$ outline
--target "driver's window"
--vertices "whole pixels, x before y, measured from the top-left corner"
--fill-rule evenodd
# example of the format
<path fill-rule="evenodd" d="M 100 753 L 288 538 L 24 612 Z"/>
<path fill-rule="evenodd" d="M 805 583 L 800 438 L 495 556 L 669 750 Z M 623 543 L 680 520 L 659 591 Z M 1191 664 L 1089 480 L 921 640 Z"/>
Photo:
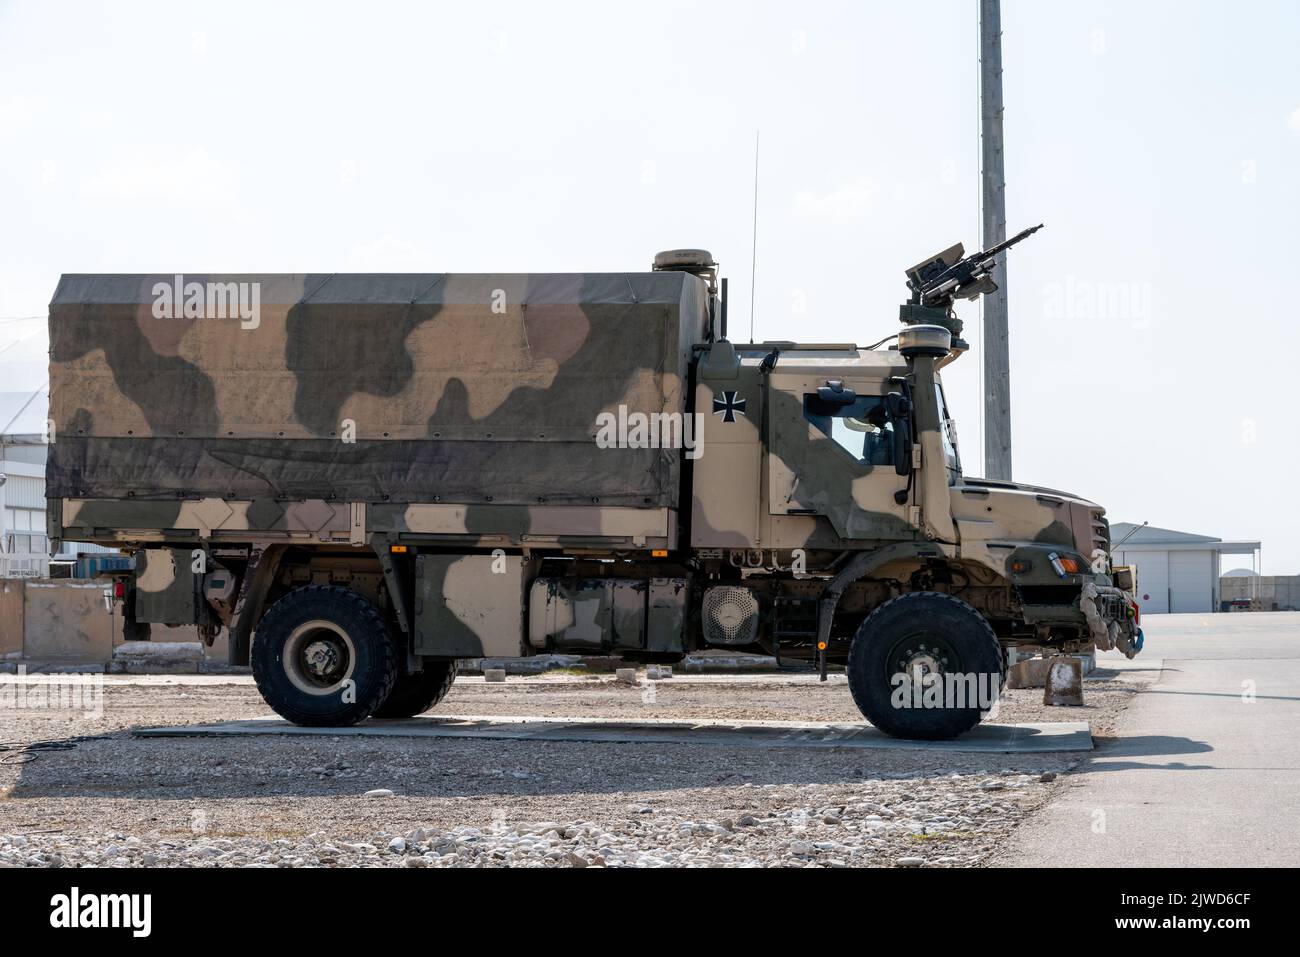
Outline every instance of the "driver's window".
<path fill-rule="evenodd" d="M 815 394 L 804 394 L 804 414 L 807 421 L 861 463 L 869 465 L 893 465 L 893 423 L 888 419 L 883 399 L 879 397 L 861 396 L 847 406 L 825 402 Z"/>

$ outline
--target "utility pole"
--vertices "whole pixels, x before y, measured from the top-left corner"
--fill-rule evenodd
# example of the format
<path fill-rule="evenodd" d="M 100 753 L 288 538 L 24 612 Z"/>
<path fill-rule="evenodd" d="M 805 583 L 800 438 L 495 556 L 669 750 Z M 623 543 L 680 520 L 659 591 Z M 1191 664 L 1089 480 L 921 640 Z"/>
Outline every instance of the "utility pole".
<path fill-rule="evenodd" d="M 987 249 L 1006 239 L 1000 0 L 980 0 L 980 75 L 982 174 L 982 248 Z M 996 480 L 1012 480 L 1006 253 L 1000 255 L 992 276 L 999 289 L 983 300 L 983 353 L 985 393 L 984 440 L 984 476 Z"/>

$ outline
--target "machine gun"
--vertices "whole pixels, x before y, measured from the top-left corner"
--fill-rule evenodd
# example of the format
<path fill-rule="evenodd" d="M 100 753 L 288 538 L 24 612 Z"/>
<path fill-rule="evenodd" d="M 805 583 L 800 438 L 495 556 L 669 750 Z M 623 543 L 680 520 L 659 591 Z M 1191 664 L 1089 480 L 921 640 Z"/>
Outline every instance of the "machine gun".
<path fill-rule="evenodd" d="M 972 300 L 998 289 L 992 278 L 996 256 L 1041 229 L 1042 223 L 986 250 L 964 257 L 964 247 L 960 243 L 941 253 L 931 257 L 906 271 L 907 283 L 911 296 L 903 311 L 903 322 L 935 321 L 934 309 L 944 316 L 951 316 L 954 301 L 958 299 Z"/>

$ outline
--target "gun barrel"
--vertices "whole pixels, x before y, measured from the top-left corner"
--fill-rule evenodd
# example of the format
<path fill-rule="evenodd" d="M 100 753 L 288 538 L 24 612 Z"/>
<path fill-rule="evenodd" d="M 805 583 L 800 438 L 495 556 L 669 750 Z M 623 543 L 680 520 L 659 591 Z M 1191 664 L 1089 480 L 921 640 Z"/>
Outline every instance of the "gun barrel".
<path fill-rule="evenodd" d="M 997 288 L 990 278 L 996 264 L 996 256 L 1012 246 L 1028 238 L 1044 226 L 1039 223 L 988 249 L 960 259 L 945 266 L 946 257 L 954 253 L 960 255 L 961 247 L 957 246 L 923 265 L 929 267 L 936 265 L 943 267 L 938 271 L 917 267 L 909 272 L 908 286 L 913 292 L 913 304 L 939 307 L 950 306 L 953 298 L 976 298 Z"/>
<path fill-rule="evenodd" d="M 990 258 L 1010 247 L 1026 239 L 1045 226 L 1040 223 L 1039 225 L 1032 227 L 1026 229 L 1014 236 L 992 247 L 988 250 L 977 254 L 972 258 L 978 260 Z"/>

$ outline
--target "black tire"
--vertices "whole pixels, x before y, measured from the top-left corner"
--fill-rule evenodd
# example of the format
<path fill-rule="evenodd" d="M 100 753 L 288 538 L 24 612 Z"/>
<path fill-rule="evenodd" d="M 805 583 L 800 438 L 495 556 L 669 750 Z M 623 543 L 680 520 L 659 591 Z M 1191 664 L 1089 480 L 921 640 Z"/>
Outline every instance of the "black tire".
<path fill-rule="evenodd" d="M 450 690 L 457 674 L 457 661 L 426 662 L 423 671 L 406 675 L 399 675 L 389 696 L 373 713 L 373 717 L 383 719 L 405 719 L 427 712 L 442 700 Z"/>
<path fill-rule="evenodd" d="M 369 717 L 389 696 L 397 675 L 395 647 L 390 631 L 378 609 L 363 597 L 342 587 L 309 585 L 290 592 L 271 607 L 258 625 L 251 650 L 252 671 L 258 688 L 267 704 L 286 720 L 305 726 L 351 726 Z"/>
<path fill-rule="evenodd" d="M 855 703 L 871 724 L 893 737 L 927 740 L 946 740 L 968 731 L 981 721 L 981 704 L 991 708 L 990 694 L 1000 695 L 1005 681 L 1005 658 L 996 636 L 986 619 L 975 608 L 948 594 L 918 591 L 894 598 L 875 609 L 860 626 L 852 644 L 848 665 L 848 680 Z M 945 699 L 940 707 L 916 706 L 917 700 L 908 693 L 912 685 L 898 680 L 898 675 L 934 674 L 945 675 L 975 675 L 976 700 Z M 974 706 L 950 706 L 963 703 Z"/>

